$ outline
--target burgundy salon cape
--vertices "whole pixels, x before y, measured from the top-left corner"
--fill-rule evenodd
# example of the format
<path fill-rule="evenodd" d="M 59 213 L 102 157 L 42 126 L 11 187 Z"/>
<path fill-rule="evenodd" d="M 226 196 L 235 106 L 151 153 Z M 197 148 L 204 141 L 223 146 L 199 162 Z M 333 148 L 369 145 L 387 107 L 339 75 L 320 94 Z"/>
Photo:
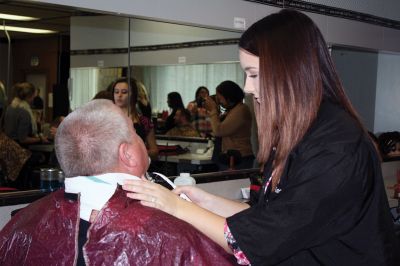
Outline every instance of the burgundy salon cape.
<path fill-rule="evenodd" d="M 159 210 L 143 206 L 139 202 L 127 198 L 122 190 L 118 190 L 100 212 L 88 231 L 88 240 L 84 246 L 83 253 L 87 265 L 206 265 L 232 265 L 232 257 L 216 244 L 189 224 Z M 33 203 L 16 214 L 0 233 L 0 265 L 76 265 L 78 253 L 79 200 L 71 200 L 64 197 L 64 190 L 59 190 Z"/>

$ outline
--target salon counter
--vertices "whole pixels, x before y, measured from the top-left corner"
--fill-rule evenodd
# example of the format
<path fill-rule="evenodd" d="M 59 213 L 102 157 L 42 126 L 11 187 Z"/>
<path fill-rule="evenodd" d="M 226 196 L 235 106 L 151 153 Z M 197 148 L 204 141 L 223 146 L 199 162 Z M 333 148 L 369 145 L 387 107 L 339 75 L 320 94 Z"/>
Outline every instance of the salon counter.
<path fill-rule="evenodd" d="M 208 153 L 204 154 L 192 153 L 183 153 L 185 154 L 175 155 L 161 155 L 158 160 L 162 162 L 181 163 L 185 164 L 202 165 L 209 164 L 213 164 L 213 161 L 211 160 L 212 154 Z"/>
<path fill-rule="evenodd" d="M 196 174 L 190 175 L 195 178 L 198 187 L 203 189 L 211 193 L 227 198 L 235 200 L 243 200 L 242 195 L 241 188 L 249 187 L 250 183 L 249 177 L 259 174 L 259 169 L 234 170 L 206 173 Z M 10 218 L 11 211 L 24 207 L 30 203 L 48 194 L 37 190 L 32 190 L 28 191 L 21 191 L 0 193 L 0 230 Z M 391 188 L 397 183 L 397 174 L 400 169 L 400 161 L 393 161 L 391 162 L 382 162 L 382 168 L 383 180 L 384 182 L 390 207 L 394 207 L 398 205 L 398 199 L 393 198 L 395 192 Z M 171 176 L 170 179 L 173 180 L 176 176 Z"/>

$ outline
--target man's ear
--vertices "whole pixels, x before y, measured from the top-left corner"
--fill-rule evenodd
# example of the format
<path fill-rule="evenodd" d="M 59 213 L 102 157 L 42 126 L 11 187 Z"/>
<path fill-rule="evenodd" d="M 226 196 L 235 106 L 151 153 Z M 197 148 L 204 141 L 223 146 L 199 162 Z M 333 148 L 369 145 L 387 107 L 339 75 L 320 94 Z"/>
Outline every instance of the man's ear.
<path fill-rule="evenodd" d="M 134 153 L 133 155 L 132 147 L 129 146 L 133 144 L 126 143 L 122 143 L 119 148 L 119 161 L 127 167 L 135 167 L 137 166 L 137 162 Z"/>

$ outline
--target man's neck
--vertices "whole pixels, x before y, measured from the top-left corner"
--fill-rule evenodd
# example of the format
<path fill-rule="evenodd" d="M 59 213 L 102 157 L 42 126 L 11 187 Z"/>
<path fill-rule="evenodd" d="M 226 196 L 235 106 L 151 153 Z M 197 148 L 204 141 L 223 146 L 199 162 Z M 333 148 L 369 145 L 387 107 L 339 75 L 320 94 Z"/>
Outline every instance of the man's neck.
<path fill-rule="evenodd" d="M 100 211 L 107 202 L 113 195 L 118 185 L 122 185 L 124 180 L 129 179 L 139 179 L 139 177 L 123 173 L 108 173 L 100 175 L 92 176 L 79 176 L 70 178 L 66 178 L 65 183 L 65 191 L 68 193 L 73 193 L 80 194 L 80 218 L 87 221 L 91 221 L 92 211 Z"/>

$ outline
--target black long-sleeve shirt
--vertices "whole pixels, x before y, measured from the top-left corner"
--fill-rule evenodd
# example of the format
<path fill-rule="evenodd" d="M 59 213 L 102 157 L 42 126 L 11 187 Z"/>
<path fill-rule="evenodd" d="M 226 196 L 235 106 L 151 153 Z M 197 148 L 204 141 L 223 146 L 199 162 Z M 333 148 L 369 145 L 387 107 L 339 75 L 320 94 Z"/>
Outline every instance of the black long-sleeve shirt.
<path fill-rule="evenodd" d="M 380 163 L 372 143 L 355 121 L 340 106 L 324 101 L 314 123 L 302 140 L 289 155 L 285 170 L 276 191 L 260 192 L 261 200 L 253 206 L 227 219 L 228 225 L 240 248 L 253 265 L 400 265 L 399 258 L 400 252 L 395 235 L 381 173 Z"/>

